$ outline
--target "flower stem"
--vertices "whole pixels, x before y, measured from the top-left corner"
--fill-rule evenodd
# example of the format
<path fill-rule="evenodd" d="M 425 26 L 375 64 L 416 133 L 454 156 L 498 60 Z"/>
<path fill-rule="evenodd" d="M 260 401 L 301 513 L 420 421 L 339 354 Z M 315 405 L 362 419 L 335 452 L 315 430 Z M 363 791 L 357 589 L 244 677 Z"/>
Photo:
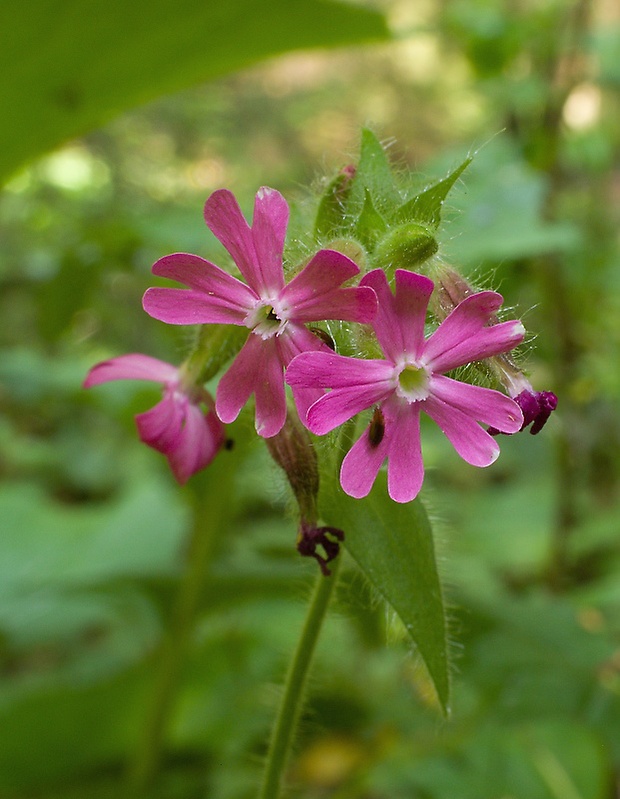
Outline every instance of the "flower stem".
<path fill-rule="evenodd" d="M 288 760 L 294 734 L 303 704 L 306 682 L 316 645 L 336 582 L 339 569 L 340 557 L 334 563 L 331 576 L 318 575 L 303 629 L 287 674 L 281 703 L 270 743 L 261 791 L 258 799 L 278 799 L 282 788 L 283 776 Z"/>

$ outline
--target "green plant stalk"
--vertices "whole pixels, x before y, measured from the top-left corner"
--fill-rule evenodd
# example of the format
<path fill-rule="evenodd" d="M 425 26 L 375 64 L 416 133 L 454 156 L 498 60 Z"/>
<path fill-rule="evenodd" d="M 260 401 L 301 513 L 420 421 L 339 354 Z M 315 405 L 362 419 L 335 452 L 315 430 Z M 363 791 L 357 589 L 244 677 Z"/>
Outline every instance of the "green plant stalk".
<path fill-rule="evenodd" d="M 283 779 L 299 717 L 303 706 L 307 678 L 318 639 L 338 577 L 342 557 L 342 553 L 333 561 L 331 575 L 327 577 L 318 574 L 302 632 L 287 673 L 281 703 L 271 737 L 259 799 L 278 799 L 282 788 Z M 350 420 L 342 426 L 336 451 L 333 479 L 338 480 L 341 463 L 352 442 L 355 426 L 355 420 Z"/>
<path fill-rule="evenodd" d="M 166 732 L 177 689 L 179 676 L 203 590 L 218 526 L 228 500 L 228 482 L 225 478 L 217 482 L 217 490 L 209 490 L 204 473 L 193 477 L 188 489 L 191 493 L 192 523 L 185 568 L 182 575 L 171 620 L 164 634 L 157 663 L 158 669 L 141 739 L 128 773 L 129 784 L 136 794 L 144 793 L 152 783 L 158 772 Z"/>
<path fill-rule="evenodd" d="M 261 791 L 259 795 L 259 799 L 278 799 L 282 787 L 283 777 L 304 699 L 306 682 L 318 638 L 324 621 L 337 579 L 341 559 L 339 556 L 334 562 L 331 576 L 327 577 L 318 574 L 303 629 L 286 677 L 283 696 L 270 743 Z"/>

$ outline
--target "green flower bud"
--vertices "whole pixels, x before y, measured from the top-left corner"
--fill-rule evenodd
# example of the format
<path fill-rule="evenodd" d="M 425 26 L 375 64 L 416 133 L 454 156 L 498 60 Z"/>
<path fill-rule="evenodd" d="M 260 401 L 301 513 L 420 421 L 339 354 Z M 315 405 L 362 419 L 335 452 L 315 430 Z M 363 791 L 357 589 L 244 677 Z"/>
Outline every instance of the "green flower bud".
<path fill-rule="evenodd" d="M 434 236 L 423 226 L 417 223 L 408 223 L 392 229 L 378 242 L 374 255 L 375 264 L 385 270 L 389 278 L 393 277 L 394 271 L 398 268 L 413 270 L 436 253 L 438 249 L 438 244 Z"/>

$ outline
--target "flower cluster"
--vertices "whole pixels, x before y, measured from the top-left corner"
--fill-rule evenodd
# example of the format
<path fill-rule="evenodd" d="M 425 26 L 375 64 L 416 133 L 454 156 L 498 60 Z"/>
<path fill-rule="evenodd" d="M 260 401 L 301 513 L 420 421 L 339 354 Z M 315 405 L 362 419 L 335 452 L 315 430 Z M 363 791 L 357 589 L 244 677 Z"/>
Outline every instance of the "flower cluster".
<path fill-rule="evenodd" d="M 214 415 L 211 397 L 199 386 L 183 380 L 178 369 L 144 355 L 129 355 L 94 366 L 84 383 L 86 387 L 117 379 L 153 380 L 164 385 L 165 395 L 161 403 L 136 419 L 141 439 L 167 456 L 176 479 L 181 483 L 210 462 L 224 442 L 222 423 L 232 423 L 251 396 L 255 397 L 256 430 L 260 436 L 271 438 L 281 430 L 287 417 L 284 371 L 294 357 L 304 351 L 329 349 L 325 342 L 306 327 L 306 323 L 332 319 L 368 323 L 375 317 L 377 302 L 374 292 L 368 287 L 342 287 L 345 282 L 359 274 L 358 265 L 338 251 L 321 249 L 287 285 L 284 278 L 283 253 L 289 210 L 285 199 L 275 190 L 263 187 L 256 195 L 252 227 L 248 225 L 231 191 L 217 190 L 206 202 L 204 213 L 206 224 L 230 253 L 245 282 L 195 254 L 177 253 L 158 260 L 152 273 L 184 283 L 189 289 L 153 288 L 146 292 L 143 303 L 148 314 L 170 324 L 230 324 L 248 328 L 249 336 L 217 387 Z M 294 392 L 298 408 L 308 408 L 322 393 L 316 387 L 308 387 Z M 204 417 L 198 408 L 202 401 L 210 410 Z"/>
<path fill-rule="evenodd" d="M 253 393 L 256 401 L 256 431 L 267 439 L 281 430 L 287 415 L 283 372 L 294 357 L 304 351 L 326 349 L 324 342 L 306 328 L 305 323 L 333 319 L 369 323 L 376 313 L 376 297 L 370 288 L 342 288 L 342 284 L 359 273 L 357 265 L 341 253 L 331 250 L 320 250 L 290 283 L 285 283 L 282 259 L 289 212 L 285 199 L 276 190 L 261 188 L 256 196 L 252 228 L 248 226 L 232 193 L 226 190 L 215 191 L 206 202 L 204 215 L 207 225 L 229 252 L 246 282 L 242 282 L 220 268 L 196 255 L 177 253 L 161 259 L 153 266 L 153 274 L 185 283 L 190 289 L 152 288 L 145 293 L 143 304 L 147 314 L 170 324 L 207 324 L 220 323 L 245 326 L 251 334 L 217 387 L 216 410 L 220 419 L 227 424 L 233 421 Z M 304 408 L 318 398 L 317 390 L 308 387 L 295 396 L 297 404 Z"/>
<path fill-rule="evenodd" d="M 503 432 L 513 433 L 520 429 L 524 418 L 517 403 L 498 391 L 457 381 L 443 374 L 465 364 L 512 349 L 522 341 L 525 332 L 521 322 L 514 321 L 488 326 L 488 321 L 502 303 L 502 296 L 493 292 L 482 292 L 472 295 L 459 304 L 427 340 L 424 335 L 427 308 L 434 282 L 424 276 L 403 270 L 396 270 L 394 295 L 383 271 L 378 269 L 366 274 L 360 283 L 375 290 L 380 306 L 372 327 L 386 358 L 362 360 L 329 353 L 303 353 L 288 366 L 287 381 L 293 386 L 318 385 L 332 390 L 317 400 L 307 412 L 307 425 L 312 432 L 323 435 L 364 410 L 376 406 L 371 423 L 343 460 L 340 478 L 343 489 L 351 496 L 359 498 L 368 495 L 383 461 L 388 459 L 388 493 L 396 502 L 408 502 L 416 497 L 421 487 L 424 473 L 420 439 L 420 415 L 423 410 L 439 425 L 461 457 L 474 466 L 487 466 L 496 460 L 500 450 L 494 439 L 477 422 L 490 424 Z"/>
<path fill-rule="evenodd" d="M 172 325 L 233 325 L 248 333 L 218 385 L 214 401 L 202 386 L 204 378 L 185 366 L 178 368 L 141 354 L 125 355 L 94 366 L 84 384 L 88 386 L 119 379 L 153 380 L 163 385 L 164 397 L 153 409 L 135 417 L 141 440 L 166 455 L 176 479 L 181 483 L 211 462 L 225 441 L 224 425 L 233 422 L 251 397 L 255 397 L 255 425 L 258 435 L 274 441 L 277 462 L 288 457 L 284 427 L 287 418 L 286 383 L 290 386 L 301 422 L 314 434 L 323 435 L 364 411 L 372 409 L 371 422 L 343 460 L 340 477 L 343 490 L 357 499 L 368 494 L 383 463 L 387 460 L 389 496 L 397 502 L 408 502 L 419 494 L 424 474 L 420 437 L 420 418 L 422 411 L 435 421 L 464 460 L 476 466 L 489 466 L 499 454 L 495 433 L 513 434 L 531 422 L 536 433 L 552 409 L 554 396 L 535 395 L 536 409 L 520 396 L 458 381 L 446 373 L 471 362 L 501 356 L 522 342 L 525 330 L 519 321 L 498 322 L 496 314 L 503 297 L 492 291 L 469 293 L 449 312 L 435 331 L 425 338 L 426 317 L 434 283 L 427 276 L 396 268 L 393 292 L 383 269 L 370 270 L 355 287 L 349 282 L 360 274 L 358 264 L 336 249 L 320 249 L 286 282 L 282 260 L 290 208 L 276 190 L 263 188 L 256 194 L 252 224 L 247 223 L 231 191 L 218 190 L 208 198 L 203 212 L 206 224 L 232 257 L 241 277 L 237 277 L 197 255 L 177 253 L 162 258 L 153 265 L 153 274 L 182 283 L 186 288 L 157 287 L 146 290 L 142 306 L 150 316 Z M 337 354 L 308 324 L 331 320 L 360 323 L 371 327 L 383 357 L 362 359 Z M 323 545 L 329 561 L 338 545 L 321 535 L 315 540 L 304 535 L 300 547 L 315 556 L 317 542 Z M 313 500 L 319 482 L 312 486 L 311 512 L 302 515 L 309 530 L 334 532 L 331 528 L 317 528 Z"/>

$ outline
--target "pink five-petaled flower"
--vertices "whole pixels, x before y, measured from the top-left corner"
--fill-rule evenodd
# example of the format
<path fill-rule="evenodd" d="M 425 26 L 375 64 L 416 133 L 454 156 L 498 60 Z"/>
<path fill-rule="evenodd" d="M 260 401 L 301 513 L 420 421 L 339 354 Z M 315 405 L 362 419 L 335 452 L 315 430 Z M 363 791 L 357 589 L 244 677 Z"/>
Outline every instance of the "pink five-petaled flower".
<path fill-rule="evenodd" d="M 193 474 L 209 465 L 224 443 L 225 439 L 223 426 L 213 410 L 213 401 L 208 392 L 198 386 L 186 385 L 182 371 L 170 364 L 142 354 L 128 354 L 96 364 L 89 372 L 84 382 L 85 389 L 110 381 L 127 379 L 153 381 L 161 384 L 164 389 L 163 399 L 150 410 L 135 417 L 140 439 L 149 446 L 166 455 L 173 474 L 180 484 L 184 484 Z M 207 408 L 206 414 L 200 407 L 202 402 Z"/>
<path fill-rule="evenodd" d="M 388 458 L 388 489 L 390 497 L 397 502 L 408 502 L 416 497 L 422 485 L 424 473 L 420 437 L 420 412 L 424 411 L 438 424 L 463 460 L 477 466 L 487 466 L 497 458 L 500 450 L 496 442 L 477 422 L 491 425 L 507 433 L 519 430 L 523 420 L 520 408 L 512 399 L 497 391 L 460 382 L 443 374 L 463 365 L 513 348 L 523 340 L 524 328 L 518 320 L 489 325 L 490 320 L 501 304 L 502 296 L 489 290 L 471 295 L 459 304 L 427 340 L 424 336 L 425 317 L 434 282 L 425 276 L 399 269 L 395 275 L 396 290 L 394 295 L 382 270 L 373 270 L 360 283 L 374 289 L 380 302 L 373 328 L 386 359 L 364 360 L 323 353 L 302 353 L 288 366 L 287 381 L 296 386 L 315 385 L 332 389 L 312 405 L 307 412 L 306 425 L 315 434 L 325 434 L 363 410 L 376 406 L 373 422 L 344 458 L 340 476 L 344 491 L 357 499 L 368 495 L 384 459 Z"/>
<path fill-rule="evenodd" d="M 322 341 L 305 327 L 305 323 L 334 319 L 369 323 L 376 313 L 376 297 L 370 288 L 342 287 L 343 283 L 359 273 L 357 265 L 342 253 L 321 249 L 287 285 L 284 278 L 282 258 L 289 213 L 287 202 L 277 191 L 263 187 L 256 194 L 252 228 L 247 224 L 233 194 L 227 190 L 217 190 L 207 200 L 204 211 L 205 223 L 230 253 L 246 282 L 242 282 L 200 256 L 181 253 L 166 256 L 155 263 L 152 273 L 186 284 L 190 289 L 152 288 L 145 293 L 143 304 L 146 311 L 155 318 L 171 324 L 197 324 L 220 323 L 245 326 L 252 332 L 230 367 L 220 380 L 216 395 L 216 411 L 223 422 L 233 422 L 251 395 L 256 395 L 256 431 L 265 438 L 274 436 L 282 429 L 287 414 L 283 371 L 294 357 L 303 351 L 329 349 Z M 315 387 L 296 391 L 295 399 L 299 407 L 307 408 L 322 393 Z"/>

